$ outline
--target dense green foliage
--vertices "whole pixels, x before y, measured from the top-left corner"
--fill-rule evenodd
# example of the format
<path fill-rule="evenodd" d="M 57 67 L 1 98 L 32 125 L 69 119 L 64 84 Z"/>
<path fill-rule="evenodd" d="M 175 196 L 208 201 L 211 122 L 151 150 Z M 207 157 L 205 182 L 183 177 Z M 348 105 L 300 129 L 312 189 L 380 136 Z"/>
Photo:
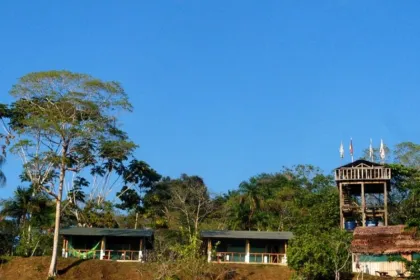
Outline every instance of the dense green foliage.
<path fill-rule="evenodd" d="M 334 228 L 332 228 L 328 231 L 311 232 L 299 234 L 299 235 L 291 241 L 288 256 L 288 260 L 289 266 L 295 269 L 298 277 L 315 280 L 316 279 L 337 279 L 338 274 L 343 271 L 349 271 L 351 263 L 351 255 L 349 248 L 352 236 L 351 233 Z"/>

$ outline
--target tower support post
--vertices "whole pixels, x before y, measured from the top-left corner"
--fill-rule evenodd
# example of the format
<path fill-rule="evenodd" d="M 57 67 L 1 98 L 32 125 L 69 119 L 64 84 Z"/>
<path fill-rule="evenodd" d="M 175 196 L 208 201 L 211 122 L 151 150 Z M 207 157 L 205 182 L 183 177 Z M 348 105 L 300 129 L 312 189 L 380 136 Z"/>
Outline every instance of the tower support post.
<path fill-rule="evenodd" d="M 387 226 L 388 226 L 388 196 L 387 185 L 385 181 L 384 184 L 384 225 Z"/>
<path fill-rule="evenodd" d="M 343 187 L 341 181 L 339 184 L 339 194 L 340 210 L 340 226 L 343 230 L 344 228 L 344 221 L 343 204 Z"/>
<path fill-rule="evenodd" d="M 365 192 L 365 186 L 363 181 L 361 184 L 361 193 L 362 207 L 361 212 L 362 210 L 362 227 L 365 227 L 366 225 L 366 209 Z"/>

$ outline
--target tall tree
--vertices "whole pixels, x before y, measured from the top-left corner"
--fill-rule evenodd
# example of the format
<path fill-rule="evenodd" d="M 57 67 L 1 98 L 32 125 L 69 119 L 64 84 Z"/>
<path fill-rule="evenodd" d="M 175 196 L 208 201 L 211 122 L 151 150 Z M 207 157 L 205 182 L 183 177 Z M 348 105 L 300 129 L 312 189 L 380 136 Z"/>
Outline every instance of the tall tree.
<path fill-rule="evenodd" d="M 178 224 L 186 228 L 189 239 L 189 242 L 194 242 L 196 239 L 200 225 L 209 215 L 214 209 L 214 205 L 207 187 L 204 183 L 203 179 L 197 176 L 189 176 L 183 173 L 180 178 L 171 181 L 167 190 L 169 199 L 165 201 L 167 209 L 177 213 Z"/>
<path fill-rule="evenodd" d="M 381 161 L 380 154 L 380 150 L 379 146 L 378 148 L 373 147 L 372 149 L 373 155 L 372 153 L 373 158 L 373 162 L 377 162 L 380 163 Z M 390 148 L 385 144 L 384 143 L 385 158 L 385 162 L 390 162 L 392 159 L 391 154 L 392 156 L 392 152 Z M 372 157 L 371 159 L 370 154 L 369 148 L 367 148 L 363 150 L 363 153 L 361 158 L 365 160 L 372 161 Z"/>
<path fill-rule="evenodd" d="M 171 226 L 172 218 L 171 220 L 170 210 L 168 207 L 168 202 L 171 197 L 170 192 L 170 188 L 173 181 L 170 177 L 166 176 L 166 177 L 161 178 L 161 180 L 155 184 L 153 184 L 149 190 L 145 193 L 143 198 L 144 214 L 145 218 L 149 219 L 153 222 L 152 226 L 156 228 L 170 228 Z"/>
<path fill-rule="evenodd" d="M 121 191 L 117 193 L 117 197 L 121 200 L 121 203 L 115 206 L 119 208 L 125 210 L 133 211 L 135 215 L 135 223 L 134 228 L 137 228 L 138 222 L 138 217 L 140 212 L 144 212 L 144 202 L 143 200 L 146 193 L 151 190 L 151 188 L 157 184 L 161 178 L 161 176 L 145 162 L 134 159 L 126 167 L 122 173 L 124 185 L 121 190 Z"/>
<path fill-rule="evenodd" d="M 260 182 L 267 176 L 264 174 L 257 177 L 252 177 L 249 182 L 245 181 L 239 185 L 239 190 L 241 194 L 239 197 L 239 204 L 246 209 L 244 209 L 247 214 L 247 229 L 249 230 L 253 229 L 253 222 L 255 215 L 262 207 L 264 203 L 263 184 Z"/>
<path fill-rule="evenodd" d="M 391 224 L 409 224 L 414 226 L 420 226 L 420 170 L 415 167 L 406 166 L 399 164 L 391 164 L 387 166 L 391 168 L 392 177 L 391 182 L 392 191 L 389 195 L 389 202 L 388 206 L 389 210 L 389 218 Z"/>
<path fill-rule="evenodd" d="M 115 159 L 125 158 L 127 153 L 131 152 L 135 145 L 128 140 L 124 132 L 118 129 L 116 123 L 116 114 L 118 110 L 131 110 L 131 106 L 123 89 L 119 83 L 113 81 L 109 82 L 100 80 L 89 75 L 64 71 L 34 72 L 22 77 L 18 81 L 12 88 L 10 94 L 17 99 L 12 105 L 13 115 L 10 124 L 18 137 L 18 142 L 13 146 L 13 151 L 22 157 L 24 164 L 24 174 L 31 182 L 35 189 L 45 192 L 53 198 L 56 206 L 53 250 L 48 276 L 52 277 L 56 275 L 56 267 L 61 216 L 61 204 L 63 197 L 63 189 L 66 178 L 67 172 L 81 173 L 84 169 L 97 163 L 98 158 L 114 158 L 106 163 L 113 163 Z"/>
<path fill-rule="evenodd" d="M 420 168 L 420 145 L 412 142 L 404 142 L 397 144 L 394 149 L 394 157 L 396 162 L 406 166 L 418 168 Z"/>

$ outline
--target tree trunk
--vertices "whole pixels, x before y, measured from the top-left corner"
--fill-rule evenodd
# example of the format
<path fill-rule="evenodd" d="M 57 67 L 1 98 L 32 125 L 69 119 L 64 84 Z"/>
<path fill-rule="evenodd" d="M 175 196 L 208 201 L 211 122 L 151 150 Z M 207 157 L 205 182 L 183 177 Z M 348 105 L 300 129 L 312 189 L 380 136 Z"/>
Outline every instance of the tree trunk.
<path fill-rule="evenodd" d="M 28 227 L 27 240 L 26 254 L 28 257 L 29 253 L 30 246 L 31 234 L 31 225 L 30 223 Z"/>
<path fill-rule="evenodd" d="M 64 144 L 63 147 L 61 159 L 60 175 L 59 180 L 59 187 L 56 200 L 56 206 L 54 235 L 52 255 L 51 262 L 48 274 L 48 277 L 56 277 L 57 256 L 58 250 L 59 234 L 61 218 L 61 202 L 65 176 L 66 170 L 66 157 L 68 145 Z"/>
<path fill-rule="evenodd" d="M 138 219 L 138 212 L 136 211 L 135 221 L 135 225 L 134 229 L 137 229 Z"/>
<path fill-rule="evenodd" d="M 199 212 L 198 210 L 194 223 L 194 234 L 196 235 L 198 233 L 199 219 Z"/>
<path fill-rule="evenodd" d="M 29 246 L 31 239 L 31 224 L 29 224 L 28 229 L 28 238 L 27 243 Z M 28 209 L 28 220 L 31 221 L 32 217 L 32 211 L 31 209 L 32 208 Z M 29 203 L 32 203 L 34 199 L 35 195 L 35 190 L 34 190 L 31 195 L 31 202 Z"/>
<path fill-rule="evenodd" d="M 56 276 L 56 272 L 57 256 L 58 248 L 59 234 L 61 215 L 61 199 L 57 199 L 56 202 L 56 212 L 54 234 L 53 246 L 51 262 L 48 274 L 48 277 L 52 277 Z"/>

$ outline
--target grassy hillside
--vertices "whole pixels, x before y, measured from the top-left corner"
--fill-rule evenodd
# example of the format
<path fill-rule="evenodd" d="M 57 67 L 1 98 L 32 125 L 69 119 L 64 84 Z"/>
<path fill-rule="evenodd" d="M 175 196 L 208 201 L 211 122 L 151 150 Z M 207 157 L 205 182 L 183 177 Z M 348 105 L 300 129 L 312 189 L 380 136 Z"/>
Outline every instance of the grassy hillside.
<path fill-rule="evenodd" d="M 161 271 L 172 268 L 156 264 L 126 263 L 95 260 L 59 259 L 58 265 L 59 273 L 57 279 L 64 280 L 82 279 L 101 280 L 151 280 Z M 287 267 L 264 265 L 249 265 L 237 264 L 225 265 L 215 264 L 210 266 L 208 270 L 200 279 L 216 280 L 223 280 L 227 279 L 236 280 L 283 280 L 290 279 L 292 273 Z M 49 257 L 34 257 L 32 258 L 18 258 L 6 259 L 0 265 L 0 279 L 5 280 L 23 280 L 46 279 L 47 272 L 50 260 Z M 180 273 L 181 279 L 189 279 Z M 374 277 L 370 278 L 364 277 L 364 279 L 374 279 Z"/>

